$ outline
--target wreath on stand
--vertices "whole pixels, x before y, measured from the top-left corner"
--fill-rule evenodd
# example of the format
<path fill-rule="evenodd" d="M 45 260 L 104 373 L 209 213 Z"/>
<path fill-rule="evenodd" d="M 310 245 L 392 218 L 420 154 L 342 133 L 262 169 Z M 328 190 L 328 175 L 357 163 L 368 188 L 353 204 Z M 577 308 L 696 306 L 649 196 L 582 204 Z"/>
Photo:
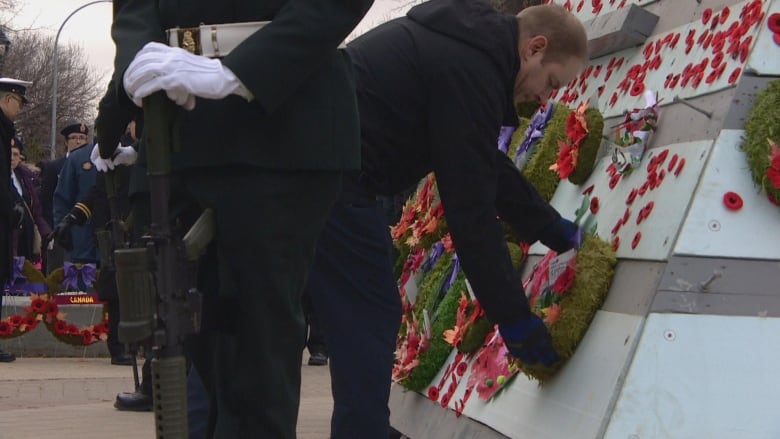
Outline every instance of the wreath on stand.
<path fill-rule="evenodd" d="M 68 292 L 81 286 L 88 287 L 92 286 L 98 273 L 93 264 L 71 264 L 66 262 L 64 266 L 55 270 L 46 277 L 29 262 L 21 258 L 15 258 L 14 268 L 8 288 L 8 292 L 21 293 L 30 297 L 30 304 L 23 308 L 23 314 L 14 314 L 0 320 L 0 339 L 8 339 L 21 336 L 35 329 L 41 322 L 59 341 L 76 346 L 84 346 L 108 339 L 108 315 L 104 306 L 101 321 L 95 324 L 79 326 L 66 320 L 67 314 L 60 309 L 54 296 L 70 295 Z"/>
<path fill-rule="evenodd" d="M 780 124 L 780 114 L 777 110 L 780 103 L 780 81 L 776 80 L 769 83 L 767 88 L 758 94 L 755 105 L 751 109 L 745 124 L 746 133 L 742 148 L 746 154 L 753 180 L 766 194 L 769 200 L 775 205 L 780 206 L 780 148 L 777 144 L 780 138 L 777 128 Z"/>

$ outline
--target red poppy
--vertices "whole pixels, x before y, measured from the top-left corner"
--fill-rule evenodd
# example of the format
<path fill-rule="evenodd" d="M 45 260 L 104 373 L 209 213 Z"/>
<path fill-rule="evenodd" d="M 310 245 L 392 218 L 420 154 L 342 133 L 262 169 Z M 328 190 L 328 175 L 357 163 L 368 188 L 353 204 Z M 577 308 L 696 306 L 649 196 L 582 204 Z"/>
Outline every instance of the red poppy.
<path fill-rule="evenodd" d="M 743 207 L 743 201 L 740 195 L 734 192 L 726 192 L 723 197 L 723 202 L 726 207 L 730 210 L 736 211 Z"/>
<path fill-rule="evenodd" d="M 610 190 L 614 189 L 620 180 L 622 174 L 619 174 L 619 173 L 612 176 L 609 181 L 608 186 Z"/>
<path fill-rule="evenodd" d="M 615 223 L 615 224 L 611 230 L 611 235 L 616 235 L 619 231 L 623 224 L 622 218 Z"/>
<path fill-rule="evenodd" d="M 42 299 L 38 298 L 37 298 L 33 300 L 32 299 L 30 306 L 33 312 L 40 313 L 45 313 L 45 312 L 47 308 L 47 302 Z"/>
<path fill-rule="evenodd" d="M 720 17 L 720 24 L 724 24 L 727 20 L 730 14 L 730 8 L 727 6 L 721 10 Z"/>
<path fill-rule="evenodd" d="M 679 41 L 681 35 L 680 33 L 676 33 L 672 39 L 670 44 L 671 48 L 675 48 Z"/>
<path fill-rule="evenodd" d="M 447 407 L 452 396 L 452 392 L 448 392 L 441 397 L 441 401 L 440 402 L 441 406 L 445 408 Z"/>
<path fill-rule="evenodd" d="M 776 43 L 774 44 L 780 45 L 780 33 L 774 33 L 773 36 L 773 41 Z"/>
<path fill-rule="evenodd" d="M 74 324 L 68 324 L 67 327 L 67 334 L 72 335 L 79 335 L 81 332 L 79 328 Z"/>
<path fill-rule="evenodd" d="M 578 148 L 572 144 L 559 141 L 559 154 L 558 159 L 554 165 L 552 165 L 550 169 L 556 171 L 560 179 L 566 179 L 574 170 L 577 162 Z"/>
<path fill-rule="evenodd" d="M 645 87 L 643 82 L 635 82 L 631 88 L 630 93 L 631 96 L 637 96 L 641 95 L 644 91 Z"/>
<path fill-rule="evenodd" d="M 24 318 L 23 322 L 28 328 L 28 330 L 35 329 L 33 328 L 37 327 L 38 321 L 34 316 L 28 316 Z"/>
<path fill-rule="evenodd" d="M 615 236 L 612 242 L 612 247 L 613 251 L 617 252 L 618 249 L 620 244 L 620 240 L 619 236 Z"/>
<path fill-rule="evenodd" d="M 630 217 L 631 212 L 629 208 L 626 208 L 626 209 L 622 218 L 621 217 L 622 224 L 626 224 L 628 220 Z"/>
<path fill-rule="evenodd" d="M 679 156 L 675 153 L 672 157 L 668 165 L 667 170 L 670 172 L 672 172 L 674 168 L 677 163 Z"/>
<path fill-rule="evenodd" d="M 598 197 L 595 197 L 591 199 L 590 205 L 590 209 L 591 213 L 595 214 L 598 213 L 599 207 L 599 201 Z"/>
<path fill-rule="evenodd" d="M 456 374 L 459 376 L 463 376 L 467 370 L 468 368 L 468 363 L 464 361 L 459 363 L 458 364 L 456 368 Z"/>
<path fill-rule="evenodd" d="M 637 231 L 632 241 L 631 248 L 634 249 L 638 246 L 638 244 L 640 241 L 642 236 L 640 231 Z"/>
<path fill-rule="evenodd" d="M 679 175 L 683 168 L 685 164 L 685 157 L 681 158 L 675 171 L 674 172 L 675 176 L 679 176 Z"/>
<path fill-rule="evenodd" d="M 7 321 L 0 321 L 0 336 L 7 336 L 11 334 L 13 330 L 13 328 L 11 324 Z"/>
<path fill-rule="evenodd" d="M 767 24 L 769 28 L 772 32 L 776 34 L 780 33 L 780 13 L 774 13 L 769 16 L 767 20 Z"/>
<path fill-rule="evenodd" d="M 59 320 L 54 323 L 54 330 L 55 334 L 59 334 L 62 335 L 67 333 L 68 329 L 68 325 L 65 321 L 61 320 Z"/>
<path fill-rule="evenodd" d="M 88 345 L 92 343 L 94 341 L 92 332 L 90 330 L 86 329 L 81 332 L 82 338 L 82 342 L 84 345 Z"/>
<path fill-rule="evenodd" d="M 713 12 L 711 8 L 706 8 L 703 12 L 701 20 L 702 20 L 702 23 L 706 25 L 709 21 L 711 17 Z"/>
<path fill-rule="evenodd" d="M 23 322 L 23 317 L 20 315 L 12 315 L 8 320 L 12 326 L 17 327 Z"/>
<path fill-rule="evenodd" d="M 435 386 L 431 386 L 428 390 L 428 398 L 433 401 L 437 401 L 439 398 L 439 394 L 440 390 L 439 388 Z"/>
<path fill-rule="evenodd" d="M 588 187 L 582 192 L 582 195 L 587 195 L 591 194 L 594 189 L 595 185 L 596 184 L 593 184 Z"/>
<path fill-rule="evenodd" d="M 728 79 L 728 83 L 731 84 L 735 83 L 739 77 L 741 73 L 741 68 L 737 67 L 731 74 Z"/>

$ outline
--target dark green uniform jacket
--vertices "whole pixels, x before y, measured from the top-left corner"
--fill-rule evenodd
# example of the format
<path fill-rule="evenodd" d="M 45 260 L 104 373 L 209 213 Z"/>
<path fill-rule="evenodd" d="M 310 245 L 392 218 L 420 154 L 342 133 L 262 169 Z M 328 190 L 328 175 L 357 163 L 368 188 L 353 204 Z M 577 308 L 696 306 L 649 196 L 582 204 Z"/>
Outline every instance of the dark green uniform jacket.
<path fill-rule="evenodd" d="M 127 96 L 122 86 L 123 73 L 138 51 L 149 41 L 165 42 L 165 29 L 212 24 L 273 20 L 270 24 L 254 33 L 222 60 L 255 96 L 253 103 L 234 95 L 221 100 L 198 99 L 194 110 L 185 113 L 180 132 L 182 152 L 175 157 L 175 167 L 190 167 L 246 165 L 270 169 L 323 170 L 355 169 L 359 167 L 359 130 L 350 63 L 345 52 L 336 48 L 358 23 L 373 0 L 187 0 L 185 8 L 179 0 L 115 0 L 112 36 L 117 46 L 113 87 L 103 100 L 96 126 L 102 155 L 107 156 L 111 151 L 103 145 L 116 145 L 133 113 L 138 111 Z"/>

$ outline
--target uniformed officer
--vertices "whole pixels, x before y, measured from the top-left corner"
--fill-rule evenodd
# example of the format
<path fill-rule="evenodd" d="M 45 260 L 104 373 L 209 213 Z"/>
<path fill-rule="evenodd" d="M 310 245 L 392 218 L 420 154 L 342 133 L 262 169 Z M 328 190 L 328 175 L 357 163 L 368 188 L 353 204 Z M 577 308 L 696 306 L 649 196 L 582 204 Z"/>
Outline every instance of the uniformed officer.
<path fill-rule="evenodd" d="M 91 218 L 92 214 L 89 208 L 78 201 L 85 198 L 95 185 L 97 171 L 90 159 L 91 149 L 87 142 L 89 130 L 85 123 L 75 123 L 64 128 L 60 133 L 67 138 L 69 152 L 59 176 L 53 199 L 53 220 L 56 225 L 55 230 L 74 207 L 82 210 L 86 219 L 82 224 L 74 225 L 70 231 L 71 243 L 61 239 L 60 244 L 68 251 L 70 260 L 75 263 L 98 263 L 98 256 Z M 72 144 L 76 145 L 70 149 Z"/>
<path fill-rule="evenodd" d="M 14 201 L 11 183 L 11 143 L 16 134 L 13 122 L 20 112 L 22 107 L 27 101 L 25 96 L 27 88 L 33 83 L 11 78 L 0 78 L 0 288 L 10 280 L 13 256 L 12 239 L 12 234 L 21 224 L 24 214 L 23 207 L 18 205 Z M 0 362 L 10 362 L 15 360 L 15 356 L 11 353 L 0 350 Z M 2 294 L 0 294 L 0 311 L 2 307 Z"/>
<path fill-rule="evenodd" d="M 340 189 L 342 170 L 359 168 L 359 131 L 354 89 L 348 57 L 338 47 L 371 6 L 373 0 L 237 0 L 229 2 L 161 0 L 154 2 L 115 0 L 112 35 L 116 43 L 114 81 L 118 88 L 98 114 L 97 129 L 101 158 L 110 161 L 120 134 L 147 95 L 160 90 L 184 108 L 179 133 L 182 151 L 174 156 L 174 167 L 195 202 L 216 212 L 216 264 L 203 268 L 211 274 L 218 273 L 218 284 L 200 285 L 213 302 L 204 309 L 204 323 L 211 321 L 196 344 L 201 349 L 193 358 L 213 399 L 213 436 L 221 438 L 258 437 L 295 438 L 304 332 L 301 296 L 313 257 L 315 240 Z M 145 147 L 142 142 L 139 153 L 141 164 Z"/>

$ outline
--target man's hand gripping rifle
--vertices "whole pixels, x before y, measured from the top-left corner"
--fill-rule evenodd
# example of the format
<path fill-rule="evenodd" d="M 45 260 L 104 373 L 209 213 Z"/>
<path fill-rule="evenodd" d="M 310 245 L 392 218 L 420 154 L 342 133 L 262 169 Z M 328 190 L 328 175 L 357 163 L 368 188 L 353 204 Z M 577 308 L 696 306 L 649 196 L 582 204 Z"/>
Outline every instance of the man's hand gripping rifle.
<path fill-rule="evenodd" d="M 121 320 L 119 324 L 119 337 L 122 342 L 135 343 L 151 337 L 154 355 L 152 362 L 153 394 L 157 438 L 187 438 L 187 411 L 186 370 L 183 343 L 186 337 L 199 331 L 201 314 L 201 294 L 196 287 L 198 260 L 214 237 L 214 225 L 213 212 L 207 208 L 182 238 L 172 229 L 169 214 L 169 203 L 171 191 L 171 152 L 178 147 L 178 138 L 174 123 L 179 107 L 169 100 L 163 92 L 158 92 L 144 99 L 144 125 L 143 136 L 146 149 L 151 208 L 151 224 L 143 239 L 144 247 L 119 249 L 114 252 L 121 309 Z"/>

